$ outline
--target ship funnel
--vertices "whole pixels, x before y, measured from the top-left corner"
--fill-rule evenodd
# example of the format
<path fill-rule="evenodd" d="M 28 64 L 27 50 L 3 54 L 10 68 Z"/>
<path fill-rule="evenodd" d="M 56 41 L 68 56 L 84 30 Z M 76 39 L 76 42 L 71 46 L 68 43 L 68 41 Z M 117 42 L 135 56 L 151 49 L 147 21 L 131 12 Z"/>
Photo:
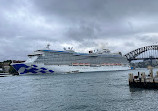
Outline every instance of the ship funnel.
<path fill-rule="evenodd" d="M 49 46 L 50 48 L 50 44 L 47 44 L 46 48 L 49 49 L 50 49 Z"/>

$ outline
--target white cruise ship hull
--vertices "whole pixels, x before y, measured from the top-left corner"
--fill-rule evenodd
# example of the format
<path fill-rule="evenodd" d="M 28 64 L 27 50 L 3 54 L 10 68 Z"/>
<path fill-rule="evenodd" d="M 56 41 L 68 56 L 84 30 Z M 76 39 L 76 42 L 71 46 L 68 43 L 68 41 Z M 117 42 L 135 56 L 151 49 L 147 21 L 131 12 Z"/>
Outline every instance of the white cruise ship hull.
<path fill-rule="evenodd" d="M 127 66 L 81 66 L 65 65 L 52 65 L 36 64 L 24 63 L 14 64 L 13 62 L 12 66 L 17 70 L 19 74 L 39 74 L 54 73 L 72 73 L 87 72 L 103 71 L 114 71 L 125 70 L 129 70 L 130 68 L 130 67 L 126 65 Z"/>

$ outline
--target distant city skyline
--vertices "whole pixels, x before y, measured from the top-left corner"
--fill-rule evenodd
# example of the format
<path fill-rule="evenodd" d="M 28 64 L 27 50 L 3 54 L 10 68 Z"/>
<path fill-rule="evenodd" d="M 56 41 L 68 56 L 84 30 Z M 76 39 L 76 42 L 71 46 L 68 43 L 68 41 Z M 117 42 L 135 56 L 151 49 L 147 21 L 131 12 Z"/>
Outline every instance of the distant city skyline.
<path fill-rule="evenodd" d="M 52 46 L 49 48 L 59 50 L 63 50 L 63 47 L 73 47 L 74 50 L 78 52 L 87 52 L 92 49 L 109 48 L 113 52 L 121 52 L 125 54 L 137 48 L 155 44 L 158 44 L 158 1 L 156 0 L 148 1 L 150 0 L 85 0 L 41 0 L 43 1 L 35 0 L 0 0 L 0 43 L 1 41 L 0 48 L 0 61 L 11 59 L 20 60 L 25 60 L 28 54 L 32 53 L 35 50 L 45 48 L 48 43 Z"/>

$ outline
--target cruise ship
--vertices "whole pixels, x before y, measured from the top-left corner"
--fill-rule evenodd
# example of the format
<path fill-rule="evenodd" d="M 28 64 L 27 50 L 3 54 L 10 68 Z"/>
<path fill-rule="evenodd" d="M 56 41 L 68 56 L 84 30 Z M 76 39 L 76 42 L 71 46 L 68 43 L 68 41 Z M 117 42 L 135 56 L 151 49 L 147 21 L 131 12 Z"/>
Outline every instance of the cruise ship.
<path fill-rule="evenodd" d="M 56 73 L 76 73 L 85 72 L 104 71 L 110 71 L 125 70 L 129 70 L 130 68 L 129 63 L 125 57 L 120 53 L 111 53 L 110 50 L 107 49 L 97 50 L 96 51 L 92 50 L 87 53 L 82 53 L 76 52 L 71 48 L 70 47 L 66 49 L 65 47 L 63 51 L 54 50 L 50 50 L 49 47 L 49 45 L 47 45 L 47 47 L 45 49 L 39 50 L 34 51 L 34 53 L 28 55 L 28 59 L 23 63 L 12 63 L 11 65 L 16 69 L 19 74 L 37 74 Z"/>

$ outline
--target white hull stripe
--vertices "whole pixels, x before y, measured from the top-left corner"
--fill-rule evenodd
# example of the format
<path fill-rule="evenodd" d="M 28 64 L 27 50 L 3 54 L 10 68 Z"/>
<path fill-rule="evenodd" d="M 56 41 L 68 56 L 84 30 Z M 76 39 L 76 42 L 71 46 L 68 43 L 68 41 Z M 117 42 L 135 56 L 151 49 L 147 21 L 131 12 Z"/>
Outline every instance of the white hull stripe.
<path fill-rule="evenodd" d="M 37 64 L 39 65 L 35 64 L 37 65 L 25 64 L 12 64 L 13 67 L 17 70 L 19 74 L 38 74 L 53 73 L 53 72 L 58 73 L 67 73 L 82 72 L 88 72 L 101 71 L 105 71 L 120 70 L 128 70 L 131 68 L 127 66 L 122 67 L 124 66 L 94 66 L 96 67 L 88 66 L 75 66 L 63 65 L 57 66 L 59 65 L 51 65 Z M 51 70 L 52 69 L 54 70 Z"/>

